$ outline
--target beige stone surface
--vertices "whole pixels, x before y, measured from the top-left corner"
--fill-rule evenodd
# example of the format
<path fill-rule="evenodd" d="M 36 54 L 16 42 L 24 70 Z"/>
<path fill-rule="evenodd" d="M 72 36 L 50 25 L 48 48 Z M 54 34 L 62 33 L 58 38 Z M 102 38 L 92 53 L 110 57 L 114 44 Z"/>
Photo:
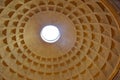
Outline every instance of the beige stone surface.
<path fill-rule="evenodd" d="M 112 5 L 107 2 L 107 0 L 0 0 L 0 80 L 111 80 L 115 77 L 116 73 L 118 73 L 120 65 L 120 19 Z M 60 39 L 56 42 L 51 44 L 45 42 L 41 39 L 40 34 L 41 29 L 46 25 L 53 25 L 57 26 L 60 31 L 61 35 Z"/>

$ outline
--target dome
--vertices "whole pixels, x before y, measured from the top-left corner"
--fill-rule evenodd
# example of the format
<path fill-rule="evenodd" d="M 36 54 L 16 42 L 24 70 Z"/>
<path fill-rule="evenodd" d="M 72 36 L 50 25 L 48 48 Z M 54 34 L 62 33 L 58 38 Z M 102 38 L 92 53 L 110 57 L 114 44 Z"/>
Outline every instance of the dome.
<path fill-rule="evenodd" d="M 0 80 L 113 80 L 115 76 L 119 73 L 120 63 L 120 15 L 117 14 L 117 10 L 109 1 L 105 0 L 0 0 Z M 44 32 L 44 28 L 49 25 L 56 29 L 45 30 L 48 32 Z M 41 33 L 47 33 L 48 37 L 52 37 L 52 39 L 48 38 Z"/>

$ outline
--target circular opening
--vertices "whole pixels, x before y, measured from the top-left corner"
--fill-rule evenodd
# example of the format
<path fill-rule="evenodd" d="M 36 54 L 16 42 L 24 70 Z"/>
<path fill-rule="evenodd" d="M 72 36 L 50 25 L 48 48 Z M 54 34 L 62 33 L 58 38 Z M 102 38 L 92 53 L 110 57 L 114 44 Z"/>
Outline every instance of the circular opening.
<path fill-rule="evenodd" d="M 48 25 L 44 27 L 43 28 L 40 34 L 42 39 L 46 42 L 50 43 L 54 43 L 54 42 L 58 41 L 58 40 L 60 37 L 60 33 L 57 27 L 52 25 Z"/>

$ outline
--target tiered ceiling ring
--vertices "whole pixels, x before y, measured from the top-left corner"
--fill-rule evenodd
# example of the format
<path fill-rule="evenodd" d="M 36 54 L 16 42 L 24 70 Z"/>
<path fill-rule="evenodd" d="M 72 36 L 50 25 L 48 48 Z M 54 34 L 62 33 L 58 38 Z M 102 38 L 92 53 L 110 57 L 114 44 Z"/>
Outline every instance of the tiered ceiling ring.
<path fill-rule="evenodd" d="M 117 70 L 119 66 L 120 52 L 120 32 L 118 29 L 119 26 L 117 20 L 107 6 L 104 6 L 101 0 L 0 0 L 0 80 L 107 80 L 112 79 Z M 60 39 L 56 42 L 51 44 L 44 42 L 40 36 L 40 32 L 45 25 L 53 25 L 57 26 L 61 33 Z"/>

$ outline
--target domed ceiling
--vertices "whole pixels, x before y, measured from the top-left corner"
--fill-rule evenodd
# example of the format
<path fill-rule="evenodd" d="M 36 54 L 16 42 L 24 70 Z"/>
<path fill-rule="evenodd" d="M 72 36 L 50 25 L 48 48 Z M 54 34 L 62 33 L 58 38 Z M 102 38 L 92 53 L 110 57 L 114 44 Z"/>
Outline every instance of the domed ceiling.
<path fill-rule="evenodd" d="M 120 54 L 120 24 L 114 9 L 108 4 L 106 0 L 0 0 L 0 80 L 112 80 L 115 75 L 119 70 Z M 47 25 L 53 25 L 57 26 L 60 32 L 61 36 L 57 42 L 53 43 L 47 43 L 42 40 L 40 36 L 41 29 Z"/>

